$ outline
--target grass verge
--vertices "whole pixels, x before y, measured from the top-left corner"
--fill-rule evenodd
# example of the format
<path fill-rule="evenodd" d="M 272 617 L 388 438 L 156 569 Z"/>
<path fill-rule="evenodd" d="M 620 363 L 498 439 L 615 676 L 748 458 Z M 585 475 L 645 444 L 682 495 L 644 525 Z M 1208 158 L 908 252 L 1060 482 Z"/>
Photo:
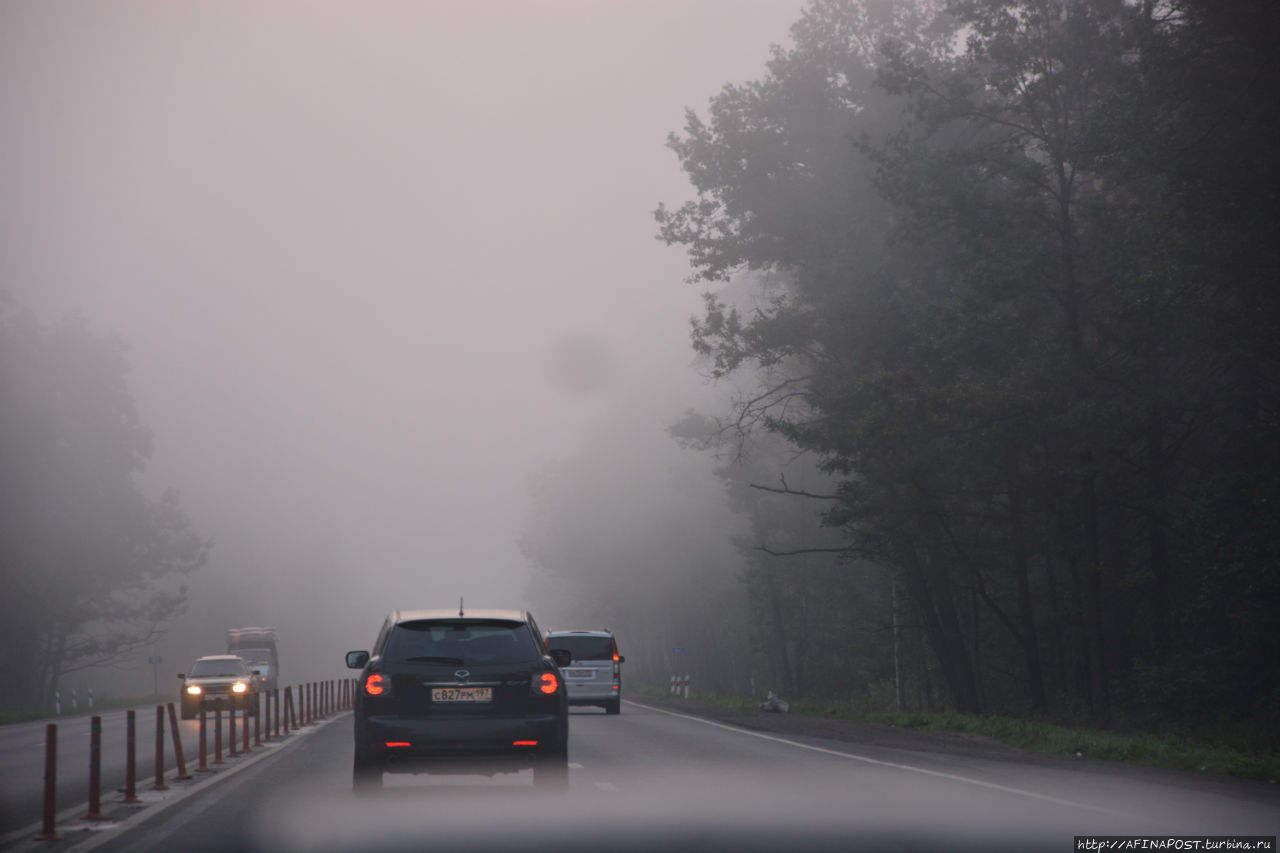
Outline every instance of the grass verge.
<path fill-rule="evenodd" d="M 1253 754 L 1234 748 L 1225 747 L 1191 735 L 1155 734 L 1127 734 L 1095 729 L 1077 728 L 1047 722 L 1002 716 L 961 714 L 947 711 L 929 712 L 864 712 L 841 702 L 790 701 L 790 713 L 855 720 L 911 729 L 977 734 L 1017 747 L 1041 753 L 1119 761 L 1162 768 L 1228 775 L 1277 783 L 1280 778 L 1280 756 L 1271 751 Z M 759 711 L 759 700 L 727 695 L 698 693 L 694 698 L 701 703 L 735 711 Z M 652 696 L 669 695 L 668 688 L 636 688 L 632 691 Z"/>

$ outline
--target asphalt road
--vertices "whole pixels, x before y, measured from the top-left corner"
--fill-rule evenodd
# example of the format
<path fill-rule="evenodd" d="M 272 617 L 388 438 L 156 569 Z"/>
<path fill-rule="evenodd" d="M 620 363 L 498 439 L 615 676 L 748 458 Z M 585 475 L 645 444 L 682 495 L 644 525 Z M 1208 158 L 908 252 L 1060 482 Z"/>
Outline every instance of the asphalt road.
<path fill-rule="evenodd" d="M 4 850 L 87 851 L 290 851 L 527 850 L 599 851 L 680 850 L 1072 850 L 1075 835 L 1275 835 L 1280 827 L 1280 792 L 1272 787 L 1098 763 L 1084 765 L 946 747 L 931 739 L 870 743 L 747 729 L 692 715 L 673 702 L 625 703 L 620 717 L 585 708 L 571 718 L 571 789 L 562 795 L 535 791 L 529 771 L 491 777 L 389 776 L 381 794 L 357 799 L 350 791 L 351 716 L 338 716 L 164 794 L 153 795 L 143 807 L 113 806 L 117 822 L 91 829 L 75 818 L 59 822 L 60 842 L 13 842 Z"/>

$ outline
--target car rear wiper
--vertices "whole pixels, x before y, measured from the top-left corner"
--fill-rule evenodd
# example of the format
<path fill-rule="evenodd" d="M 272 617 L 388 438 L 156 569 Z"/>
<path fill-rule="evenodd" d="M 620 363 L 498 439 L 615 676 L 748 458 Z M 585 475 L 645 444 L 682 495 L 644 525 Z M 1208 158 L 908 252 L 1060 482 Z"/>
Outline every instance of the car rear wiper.
<path fill-rule="evenodd" d="M 453 665 L 461 665 L 464 663 L 463 659 L 455 657 L 435 656 L 417 656 L 406 658 L 406 661 L 413 662 L 422 662 L 439 663 Z"/>

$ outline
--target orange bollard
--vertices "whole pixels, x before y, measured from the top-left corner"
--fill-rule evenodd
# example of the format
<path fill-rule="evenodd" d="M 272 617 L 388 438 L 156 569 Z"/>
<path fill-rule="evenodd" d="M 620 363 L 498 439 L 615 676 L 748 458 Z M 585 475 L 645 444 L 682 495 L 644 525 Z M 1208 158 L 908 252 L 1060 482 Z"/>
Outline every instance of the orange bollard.
<path fill-rule="evenodd" d="M 251 751 L 249 744 L 249 719 L 250 715 L 248 707 L 242 708 L 242 752 L 247 753 Z"/>
<path fill-rule="evenodd" d="M 207 760 L 206 712 L 200 709 L 199 716 L 199 764 L 196 772 L 209 772 Z"/>
<path fill-rule="evenodd" d="M 49 841 L 62 839 L 55 830 L 56 794 L 56 763 L 57 725 L 50 722 L 46 727 L 46 749 L 44 779 L 44 788 L 42 830 L 41 834 L 35 837 L 35 840 Z"/>
<path fill-rule="evenodd" d="M 236 716 L 234 706 L 229 710 L 228 717 L 228 756 L 238 756 L 237 741 L 237 735 Z"/>
<path fill-rule="evenodd" d="M 101 717 L 96 715 L 91 718 L 89 777 L 89 810 L 81 819 L 86 820 L 103 820 L 108 819 L 101 812 L 100 796 L 101 792 Z"/>
<path fill-rule="evenodd" d="M 136 795 L 136 712 L 131 708 L 127 713 L 127 720 L 126 790 L 123 802 L 127 804 L 136 804 L 141 802 Z"/>
<path fill-rule="evenodd" d="M 215 709 L 214 725 L 215 731 L 215 757 L 214 764 L 221 764 L 225 763 L 222 756 L 222 736 L 221 713 L 221 709 Z"/>
<path fill-rule="evenodd" d="M 256 712 L 253 716 L 254 744 L 255 748 L 261 748 L 263 745 L 260 733 L 260 722 L 263 711 L 263 707 L 260 695 L 256 701 L 257 705 Z"/>
<path fill-rule="evenodd" d="M 194 778 L 186 769 L 184 755 L 174 703 L 168 703 L 167 708 L 176 761 L 177 773 L 174 777 L 175 781 L 184 781 Z"/>
<path fill-rule="evenodd" d="M 155 770 L 155 782 L 152 790 L 166 790 L 167 786 L 164 780 L 163 758 L 164 752 L 164 710 L 163 706 L 156 705 Z"/>

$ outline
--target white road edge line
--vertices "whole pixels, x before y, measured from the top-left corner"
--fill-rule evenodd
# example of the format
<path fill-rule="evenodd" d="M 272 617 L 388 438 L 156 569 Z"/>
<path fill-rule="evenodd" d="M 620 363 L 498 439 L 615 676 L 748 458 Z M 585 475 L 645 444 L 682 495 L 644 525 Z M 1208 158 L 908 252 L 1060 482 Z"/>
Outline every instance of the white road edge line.
<path fill-rule="evenodd" d="M 1138 815 L 1072 801 L 963 776 L 909 765 L 881 760 L 853 753 L 819 747 L 722 723 L 704 718 L 667 710 L 628 699 L 628 703 L 652 711 L 693 721 L 726 730 L 811 751 L 866 763 L 925 775 L 1026 797 L 1057 805 L 1071 807 L 1129 819 L 1141 819 Z"/>

